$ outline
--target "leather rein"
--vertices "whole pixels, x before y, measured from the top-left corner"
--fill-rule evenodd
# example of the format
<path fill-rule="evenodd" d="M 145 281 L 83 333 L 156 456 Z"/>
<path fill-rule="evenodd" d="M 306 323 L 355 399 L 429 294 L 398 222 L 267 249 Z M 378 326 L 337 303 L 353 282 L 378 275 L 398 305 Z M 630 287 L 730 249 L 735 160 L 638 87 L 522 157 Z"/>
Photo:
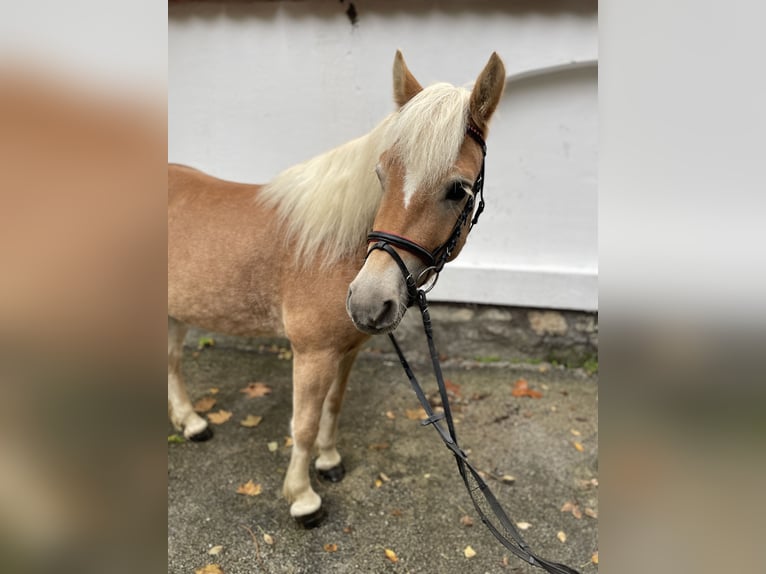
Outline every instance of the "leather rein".
<path fill-rule="evenodd" d="M 473 185 L 473 190 L 458 218 L 451 234 L 445 243 L 432 252 L 415 242 L 395 234 L 381 231 L 371 231 L 368 236 L 368 242 L 372 243 L 367 255 L 376 250 L 383 250 L 391 256 L 401 271 L 406 283 L 410 306 L 417 301 L 422 318 L 432 364 L 443 408 L 443 413 L 435 413 L 393 334 L 389 336 L 403 368 L 418 399 L 429 418 L 422 422 L 422 426 L 433 425 L 447 448 L 453 453 L 463 482 L 482 521 L 499 542 L 519 558 L 552 574 L 580 574 L 577 570 L 562 564 L 546 560 L 533 553 L 478 471 L 468 462 L 466 453 L 461 449 L 457 441 L 451 409 L 438 355 L 433 339 L 433 333 L 426 295 L 433 287 L 439 274 L 455 249 L 464 227 L 473 213 L 471 227 L 476 224 L 484 207 L 483 189 L 484 177 L 484 159 L 486 155 L 486 144 L 480 132 L 469 124 L 467 128 L 467 135 L 473 138 L 481 147 L 483 155 L 480 171 Z M 415 279 L 394 247 L 410 252 L 420 258 L 428 267 Z M 434 274 L 434 279 L 426 289 L 417 288 L 422 279 L 430 273 Z M 475 215 L 473 211 L 476 196 L 479 200 Z M 443 419 L 446 423 L 446 430 L 440 423 Z"/>

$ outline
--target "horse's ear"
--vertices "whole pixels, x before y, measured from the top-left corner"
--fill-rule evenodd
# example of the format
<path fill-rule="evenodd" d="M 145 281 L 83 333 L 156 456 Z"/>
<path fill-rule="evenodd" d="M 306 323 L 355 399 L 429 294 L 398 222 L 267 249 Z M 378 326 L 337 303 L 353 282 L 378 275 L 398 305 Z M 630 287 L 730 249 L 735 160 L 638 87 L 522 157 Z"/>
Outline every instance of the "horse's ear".
<path fill-rule="evenodd" d="M 470 97 L 470 112 L 471 118 L 478 128 L 486 134 L 488 123 L 500 100 L 505 86 L 506 78 L 504 64 L 497 54 L 493 52 L 487 64 L 477 79 Z"/>
<path fill-rule="evenodd" d="M 397 50 L 394 61 L 393 70 L 393 75 L 394 97 L 396 103 L 399 107 L 403 106 L 418 93 L 423 89 L 419 82 L 416 80 L 405 64 L 401 51 Z"/>

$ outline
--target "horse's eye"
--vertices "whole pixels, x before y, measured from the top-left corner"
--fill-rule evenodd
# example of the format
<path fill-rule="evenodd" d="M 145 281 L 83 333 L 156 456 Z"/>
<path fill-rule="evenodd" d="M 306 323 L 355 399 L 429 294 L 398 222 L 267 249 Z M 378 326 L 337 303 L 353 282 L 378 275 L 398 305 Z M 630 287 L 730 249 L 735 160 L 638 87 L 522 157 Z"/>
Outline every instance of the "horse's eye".
<path fill-rule="evenodd" d="M 446 196 L 446 199 L 452 201 L 459 201 L 463 199 L 466 195 L 466 191 L 462 182 L 453 182 L 448 188 Z"/>

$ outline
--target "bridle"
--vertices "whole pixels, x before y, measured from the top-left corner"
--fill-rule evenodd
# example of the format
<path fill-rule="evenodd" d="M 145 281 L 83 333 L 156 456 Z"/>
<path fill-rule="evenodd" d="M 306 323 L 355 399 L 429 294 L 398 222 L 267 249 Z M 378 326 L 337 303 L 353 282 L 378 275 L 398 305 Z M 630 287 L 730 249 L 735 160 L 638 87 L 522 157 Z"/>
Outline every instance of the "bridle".
<path fill-rule="evenodd" d="M 367 258 L 374 250 L 383 250 L 391 256 L 399 268 L 404 277 L 408 295 L 408 306 L 412 305 L 417 298 L 418 286 L 429 274 L 433 274 L 433 280 L 425 290 L 426 294 L 432 289 L 442 269 L 451 256 L 462 234 L 463 229 L 470 217 L 471 223 L 469 230 L 477 223 L 485 206 L 483 191 L 486 150 L 486 144 L 479 130 L 471 124 L 467 124 L 466 134 L 478 143 L 482 151 L 482 163 L 477 177 L 472 186 L 473 195 L 469 194 L 466 202 L 458 218 L 448 239 L 432 252 L 416 242 L 404 237 L 389 232 L 372 230 L 367 236 L 368 243 L 372 243 L 367 253 Z M 415 278 L 409 270 L 399 254 L 394 247 L 408 252 L 416 256 L 425 263 L 426 268 Z M 480 199 L 475 213 L 473 213 L 476 197 Z"/>
<path fill-rule="evenodd" d="M 374 242 L 368 251 L 368 255 L 375 250 L 383 250 L 391 256 L 404 276 L 409 298 L 408 307 L 416 301 L 421 313 L 433 368 L 443 408 L 443 413 L 435 413 L 393 334 L 389 332 L 389 337 L 415 393 L 428 418 L 421 424 L 433 426 L 447 447 L 455 457 L 460 475 L 472 500 L 474 507 L 485 525 L 501 544 L 521 559 L 552 574 L 580 574 L 577 570 L 562 564 L 543 559 L 531 550 L 488 486 L 479 473 L 467 459 L 467 455 L 459 446 L 456 435 L 451 410 L 437 351 L 435 347 L 426 293 L 432 289 L 436 279 L 451 255 L 474 208 L 475 198 L 479 196 L 479 205 L 471 220 L 471 227 L 476 224 L 484 206 L 483 191 L 486 145 L 480 131 L 469 124 L 467 128 L 467 135 L 473 138 L 481 147 L 483 154 L 481 169 L 473 186 L 473 196 L 469 196 L 447 241 L 432 252 L 412 240 L 388 232 L 374 231 L 368 234 L 368 242 Z M 426 264 L 426 269 L 415 279 L 394 247 L 407 251 L 417 256 Z M 435 275 L 434 281 L 425 289 L 417 288 L 420 281 L 428 272 Z M 446 430 L 440 423 L 441 419 L 446 422 Z"/>

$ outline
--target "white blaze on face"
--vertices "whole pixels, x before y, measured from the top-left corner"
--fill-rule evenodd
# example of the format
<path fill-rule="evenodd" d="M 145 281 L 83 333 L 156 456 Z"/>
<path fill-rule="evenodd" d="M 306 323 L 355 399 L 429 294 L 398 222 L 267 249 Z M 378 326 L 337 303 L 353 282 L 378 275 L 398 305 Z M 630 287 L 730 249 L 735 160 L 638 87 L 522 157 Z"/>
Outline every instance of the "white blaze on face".
<path fill-rule="evenodd" d="M 421 179 L 418 175 L 409 171 L 405 174 L 404 181 L 403 192 L 404 204 L 404 208 L 407 209 L 410 202 L 419 186 L 420 180 Z"/>

